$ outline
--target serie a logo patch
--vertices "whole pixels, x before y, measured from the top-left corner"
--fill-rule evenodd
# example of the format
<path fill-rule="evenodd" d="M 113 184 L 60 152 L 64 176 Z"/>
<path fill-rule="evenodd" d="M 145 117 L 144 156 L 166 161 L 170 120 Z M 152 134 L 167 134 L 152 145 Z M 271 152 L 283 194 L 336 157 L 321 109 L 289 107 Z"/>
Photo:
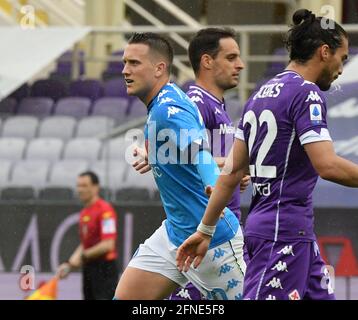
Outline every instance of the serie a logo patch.
<path fill-rule="evenodd" d="M 310 107 L 310 120 L 314 122 L 318 122 L 322 121 L 322 108 L 320 104 L 311 104 Z"/>

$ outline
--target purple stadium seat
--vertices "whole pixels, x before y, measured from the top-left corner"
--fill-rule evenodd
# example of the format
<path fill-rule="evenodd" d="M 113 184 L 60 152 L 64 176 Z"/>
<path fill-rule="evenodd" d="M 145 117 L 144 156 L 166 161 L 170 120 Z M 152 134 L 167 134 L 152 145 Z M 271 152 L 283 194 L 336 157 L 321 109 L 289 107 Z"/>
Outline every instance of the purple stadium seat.
<path fill-rule="evenodd" d="M 123 51 L 116 51 L 111 54 L 112 59 L 113 58 L 118 58 L 117 61 L 111 61 L 107 64 L 107 68 L 106 69 L 103 73 L 102 75 L 102 79 L 105 80 L 122 76 L 122 72 L 124 65 L 122 61 Z"/>
<path fill-rule="evenodd" d="M 131 119 L 143 117 L 147 115 L 147 108 L 141 100 L 137 99 L 135 99 L 131 104 L 129 107 L 127 118 L 127 119 Z"/>
<path fill-rule="evenodd" d="M 29 98 L 24 98 L 20 103 L 17 112 L 17 114 L 25 115 L 31 115 L 41 117 L 43 117 L 51 115 L 54 103 L 52 99 L 51 98 L 41 97 L 27 97 Z"/>
<path fill-rule="evenodd" d="M 125 82 L 123 78 L 117 78 L 106 81 L 104 84 L 104 96 L 107 97 L 121 97 L 128 98 Z"/>
<path fill-rule="evenodd" d="M 2 115 L 11 115 L 15 114 L 17 105 L 17 102 L 15 98 L 6 98 L 0 101 L 0 118 L 1 116 Z"/>
<path fill-rule="evenodd" d="M 111 54 L 112 57 L 118 57 L 118 61 L 110 61 L 108 64 L 107 71 L 115 72 L 119 72 L 121 74 L 122 71 L 124 66 L 122 59 L 124 52 L 123 50 L 119 50 L 121 51 L 116 51 Z"/>
<path fill-rule="evenodd" d="M 74 117 L 78 119 L 83 117 L 88 116 L 91 105 L 91 101 L 89 98 L 79 97 L 68 97 L 59 100 L 56 105 L 54 114 L 59 115 L 73 116 Z"/>
<path fill-rule="evenodd" d="M 71 62 L 72 56 L 73 51 L 67 51 L 58 59 L 57 63 L 57 67 L 55 73 L 59 75 L 71 77 L 72 67 L 72 60 Z M 80 76 L 85 74 L 85 63 L 86 62 L 82 61 L 80 63 L 80 67 L 79 74 Z M 84 52 L 80 50 L 79 54 L 79 58 L 84 58 Z M 66 61 L 62 61 L 65 60 L 66 58 Z"/>
<path fill-rule="evenodd" d="M 64 83 L 58 80 L 52 79 L 44 79 L 36 81 L 32 86 L 29 94 L 33 97 L 48 97 L 54 100 L 55 101 L 59 100 L 59 99 L 67 96 L 67 89 Z"/>
<path fill-rule="evenodd" d="M 88 80 L 77 80 L 71 83 L 70 86 L 69 92 L 71 96 L 87 97 L 93 101 L 99 99 L 103 94 L 103 89 L 100 81 L 91 79 L 86 79 Z"/>
<path fill-rule="evenodd" d="M 92 115 L 96 115 L 105 116 L 118 120 L 120 122 L 124 121 L 125 119 L 128 106 L 128 100 L 124 98 L 109 97 L 105 97 L 100 99 L 96 101 L 93 107 Z"/>

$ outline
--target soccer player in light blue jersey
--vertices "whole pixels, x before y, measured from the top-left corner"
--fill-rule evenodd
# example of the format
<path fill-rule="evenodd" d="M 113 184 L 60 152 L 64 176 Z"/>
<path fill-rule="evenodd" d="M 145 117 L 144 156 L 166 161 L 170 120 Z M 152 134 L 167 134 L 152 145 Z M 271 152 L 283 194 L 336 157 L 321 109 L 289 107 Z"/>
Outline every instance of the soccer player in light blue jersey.
<path fill-rule="evenodd" d="M 231 210 L 225 208 L 216 228 L 207 228 L 200 223 L 208 201 L 205 189 L 208 185 L 214 186 L 220 170 L 208 149 L 205 127 L 197 107 L 175 84 L 169 82 L 170 71 L 173 58 L 173 50 L 166 39 L 153 33 L 136 33 L 130 39 L 125 49 L 123 58 L 125 66 L 123 72 L 127 86 L 127 94 L 139 97 L 148 107 L 148 119 L 145 127 L 146 147 L 148 161 L 157 184 L 166 215 L 162 224 L 138 249 L 122 275 L 115 294 L 115 299 L 142 299 L 146 300 L 163 299 L 180 286 L 184 287 L 190 280 L 207 299 L 242 299 L 243 279 L 246 267 L 243 257 L 243 237 L 237 218 Z M 212 238 L 208 253 L 198 268 L 191 268 L 186 272 L 180 272 L 176 265 L 176 251 L 185 239 L 197 229 L 203 236 L 207 235 Z"/>

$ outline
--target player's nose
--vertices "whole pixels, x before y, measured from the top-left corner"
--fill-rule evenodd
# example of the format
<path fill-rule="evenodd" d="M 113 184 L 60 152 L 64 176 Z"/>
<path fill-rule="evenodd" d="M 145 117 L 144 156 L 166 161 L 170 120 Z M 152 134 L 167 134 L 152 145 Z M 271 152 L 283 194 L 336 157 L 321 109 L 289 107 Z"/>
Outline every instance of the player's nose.
<path fill-rule="evenodd" d="M 122 70 L 122 75 L 125 75 L 123 76 L 128 75 L 129 75 L 129 69 L 128 64 L 124 64 L 124 66 Z"/>
<path fill-rule="evenodd" d="M 237 62 L 236 67 L 238 70 L 241 70 L 245 68 L 245 66 L 242 60 L 239 58 Z"/>

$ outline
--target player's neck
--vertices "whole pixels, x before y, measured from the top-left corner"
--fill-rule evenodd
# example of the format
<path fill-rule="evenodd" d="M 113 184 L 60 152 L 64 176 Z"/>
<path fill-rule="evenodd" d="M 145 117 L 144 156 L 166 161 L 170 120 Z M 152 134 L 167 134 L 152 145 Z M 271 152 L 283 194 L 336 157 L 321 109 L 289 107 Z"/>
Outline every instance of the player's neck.
<path fill-rule="evenodd" d="M 99 196 L 94 196 L 94 197 L 89 200 L 89 201 L 84 203 L 84 207 L 89 207 L 91 206 L 99 200 Z"/>
<path fill-rule="evenodd" d="M 145 103 L 146 107 L 157 94 L 158 94 L 162 87 L 166 85 L 169 81 L 169 77 L 165 77 L 157 82 L 152 88 L 146 96 L 141 100 Z"/>
<path fill-rule="evenodd" d="M 286 70 L 290 70 L 295 72 L 299 74 L 304 80 L 309 81 L 315 83 L 317 80 L 319 72 L 319 70 L 317 70 L 317 65 L 314 63 L 310 63 L 310 62 L 303 64 L 298 63 L 294 61 L 291 61 L 287 67 Z"/>
<path fill-rule="evenodd" d="M 212 95 L 218 99 L 218 100 L 223 101 L 224 90 L 220 88 L 215 84 L 210 81 L 210 77 L 199 77 L 201 78 L 196 78 L 196 84 L 202 88 L 207 91 Z"/>

